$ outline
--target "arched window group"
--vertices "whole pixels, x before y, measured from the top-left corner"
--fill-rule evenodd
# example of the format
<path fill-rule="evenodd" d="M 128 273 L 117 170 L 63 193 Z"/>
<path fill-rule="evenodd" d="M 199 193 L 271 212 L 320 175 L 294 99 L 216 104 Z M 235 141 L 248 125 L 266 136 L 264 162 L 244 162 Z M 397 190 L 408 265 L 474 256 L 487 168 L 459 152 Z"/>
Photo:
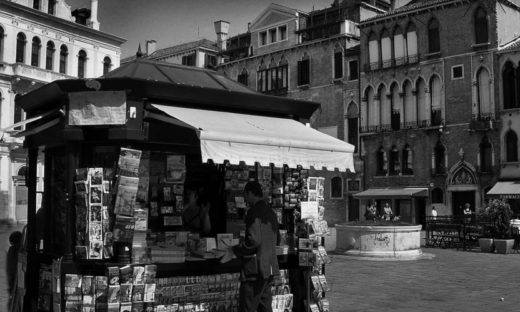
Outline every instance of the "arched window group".
<path fill-rule="evenodd" d="M 502 69 L 502 84 L 503 104 L 503 108 L 505 109 L 520 108 L 520 61 L 517 65 L 510 61 L 507 61 L 504 65 Z"/>
<path fill-rule="evenodd" d="M 404 30 L 399 26 L 397 26 L 391 30 L 384 28 L 379 35 L 374 32 L 371 32 L 368 37 L 368 61 L 370 70 L 373 70 L 381 68 L 387 68 L 396 65 L 401 65 L 409 63 L 413 63 L 418 61 L 417 53 L 417 37 L 416 28 L 413 23 L 409 23 Z"/>
<path fill-rule="evenodd" d="M 376 171 L 376 175 L 380 176 L 384 176 L 389 175 L 389 176 L 398 175 L 413 175 L 413 153 L 409 145 L 407 143 L 402 150 L 399 150 L 397 146 L 393 145 L 387 152 L 382 146 L 377 150 L 376 157 L 376 162 L 377 166 Z"/>
<path fill-rule="evenodd" d="M 378 31 L 371 31 L 368 35 L 367 45 L 368 51 L 367 60 L 368 66 L 367 70 L 373 70 L 417 62 L 419 61 L 418 38 L 416 26 L 411 20 L 403 29 L 401 24 L 396 26 L 392 29 L 384 28 Z M 440 53 L 442 44 L 441 37 L 442 31 L 440 22 L 437 18 L 433 17 L 425 24 L 425 40 L 423 41 L 427 44 L 424 49 L 428 57 L 432 57 Z M 489 40 L 488 14 L 484 8 L 478 7 L 473 13 L 473 27 L 475 35 L 475 44 L 480 45 L 487 44 Z"/>
<path fill-rule="evenodd" d="M 283 92 L 287 90 L 288 86 L 288 65 L 287 61 L 283 55 L 278 63 L 273 57 L 271 60 L 268 67 L 264 64 L 263 60 L 258 68 L 257 73 L 257 91 L 265 93 L 274 93 Z"/>
<path fill-rule="evenodd" d="M 364 92 L 361 108 L 361 132 L 375 132 L 411 128 L 437 126 L 441 125 L 444 119 L 443 114 L 444 108 L 442 84 L 439 76 L 433 74 L 428 81 L 428 89 L 426 83 L 422 78 L 418 78 L 414 83 L 407 79 L 403 83 L 401 88 L 397 82 L 393 82 L 388 89 L 384 84 L 379 85 L 376 92 L 371 85 Z"/>

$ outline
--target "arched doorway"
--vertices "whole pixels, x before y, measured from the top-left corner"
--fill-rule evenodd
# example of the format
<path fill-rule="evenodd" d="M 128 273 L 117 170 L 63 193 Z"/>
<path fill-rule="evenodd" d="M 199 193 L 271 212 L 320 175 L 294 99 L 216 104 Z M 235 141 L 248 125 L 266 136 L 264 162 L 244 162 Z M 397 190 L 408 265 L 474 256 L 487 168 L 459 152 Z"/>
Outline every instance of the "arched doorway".
<path fill-rule="evenodd" d="M 450 205 L 453 216 L 462 215 L 465 204 L 468 203 L 473 213 L 475 213 L 480 205 L 479 182 L 475 173 L 476 171 L 474 167 L 463 159 L 463 151 L 462 153 L 461 160 L 449 170 L 447 185 L 447 195 L 448 197 L 446 203 Z"/>

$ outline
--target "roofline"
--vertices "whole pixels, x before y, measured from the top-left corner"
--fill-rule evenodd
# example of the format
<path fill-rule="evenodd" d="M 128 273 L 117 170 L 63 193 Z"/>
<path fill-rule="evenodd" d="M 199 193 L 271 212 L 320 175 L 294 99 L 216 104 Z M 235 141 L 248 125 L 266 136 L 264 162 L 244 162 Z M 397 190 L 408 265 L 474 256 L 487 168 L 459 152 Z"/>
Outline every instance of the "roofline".
<path fill-rule="evenodd" d="M 251 27 L 260 20 L 261 15 L 262 16 L 272 8 L 279 8 L 285 12 L 288 13 L 298 13 L 309 14 L 305 12 L 297 9 L 292 8 L 282 5 L 274 3 L 271 3 L 255 17 L 256 18 L 251 21 Z"/>
<path fill-rule="evenodd" d="M 205 109 L 263 115 L 299 119 L 309 119 L 321 104 L 314 102 L 259 94 L 200 87 L 134 78 L 126 78 L 77 79 L 59 80 L 52 82 L 19 97 L 16 101 L 30 116 L 51 109 L 62 106 L 67 99 L 67 94 L 73 92 L 96 91 L 86 86 L 93 80 L 98 81 L 100 86 L 99 91 L 111 91 L 115 90 L 126 91 L 128 97 L 143 99 L 150 102 Z"/>
<path fill-rule="evenodd" d="M 359 27 L 380 22 L 385 20 L 394 18 L 397 16 L 405 15 L 422 10 L 426 10 L 427 11 L 438 6 L 450 4 L 458 2 L 470 2 L 470 0 L 448 0 L 438 3 L 430 4 L 426 4 L 422 6 L 415 8 L 411 8 L 407 10 L 404 9 L 395 13 L 391 11 L 385 13 L 379 14 L 375 16 L 359 22 Z M 405 8 L 407 6 L 401 8 Z"/>
<path fill-rule="evenodd" d="M 42 12 L 13 2 L 7 1 L 0 1 L 0 8 L 7 7 L 13 10 L 18 10 L 30 15 L 36 16 L 44 20 L 49 20 L 63 24 L 77 31 L 84 32 L 91 34 L 98 38 L 102 38 L 106 40 L 110 40 L 119 45 L 119 46 L 127 41 L 127 39 L 120 37 L 104 32 L 87 27 L 87 26 L 72 22 L 62 18 L 57 17 L 53 15 Z"/>

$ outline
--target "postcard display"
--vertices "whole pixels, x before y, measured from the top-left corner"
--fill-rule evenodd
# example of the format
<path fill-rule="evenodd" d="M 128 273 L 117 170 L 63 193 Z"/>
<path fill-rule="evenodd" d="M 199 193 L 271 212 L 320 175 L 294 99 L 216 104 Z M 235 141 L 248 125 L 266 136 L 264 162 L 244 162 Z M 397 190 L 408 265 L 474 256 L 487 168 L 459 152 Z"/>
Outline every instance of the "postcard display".
<path fill-rule="evenodd" d="M 121 148 L 116 168 L 77 168 L 75 174 L 75 207 L 76 215 L 75 260 L 103 268 L 94 270 L 71 271 L 61 272 L 61 259 L 54 260 L 51 274 L 48 267 L 40 275 L 40 290 L 39 306 L 42 311 L 50 311 L 50 301 L 54 311 L 133 311 L 238 311 L 239 273 L 229 273 L 176 276 L 157 276 L 157 265 L 163 263 L 184 263 L 188 257 L 199 256 L 199 261 L 218 257 L 218 246 L 238 244 L 239 238 L 231 233 L 219 233 L 216 238 L 202 238 L 196 233 L 186 232 L 181 228 L 186 170 L 186 156 Z M 306 311 L 328 311 L 328 302 L 324 295 L 328 288 L 324 274 L 324 264 L 329 262 L 322 237 L 329 234 L 327 224 L 323 219 L 323 178 L 308 177 L 308 171 L 301 168 L 293 169 L 285 167 L 233 165 L 225 164 L 224 168 L 228 219 L 244 220 L 246 204 L 243 195 L 243 189 L 247 181 L 256 180 L 263 186 L 271 206 L 276 212 L 280 226 L 281 242 L 276 254 L 286 255 L 297 250 L 299 269 L 283 269 L 279 278 L 275 279 L 271 291 L 273 295 L 272 309 L 276 312 L 293 311 L 294 300 L 303 295 Z M 291 274 L 304 274 L 306 293 L 296 292 L 302 285 L 292 279 Z"/>

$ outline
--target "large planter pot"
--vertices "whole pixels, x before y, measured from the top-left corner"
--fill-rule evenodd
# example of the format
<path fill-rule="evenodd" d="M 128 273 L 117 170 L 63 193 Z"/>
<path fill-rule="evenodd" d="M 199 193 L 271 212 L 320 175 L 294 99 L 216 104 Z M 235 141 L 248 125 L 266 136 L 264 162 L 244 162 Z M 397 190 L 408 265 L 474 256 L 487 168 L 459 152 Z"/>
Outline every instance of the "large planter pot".
<path fill-rule="evenodd" d="M 337 251 L 346 254 L 344 255 L 371 258 L 376 258 L 392 260 L 413 260 L 421 258 L 422 252 L 420 245 L 420 237 L 421 225 L 378 226 L 354 225 L 336 224 L 337 242 Z"/>
<path fill-rule="evenodd" d="M 480 238 L 478 239 L 480 250 L 481 248 L 481 252 L 493 252 L 495 248 L 493 238 Z"/>
<path fill-rule="evenodd" d="M 508 254 L 512 252 L 512 248 L 514 244 L 514 239 L 494 239 L 494 242 L 497 253 L 504 254 Z"/>

